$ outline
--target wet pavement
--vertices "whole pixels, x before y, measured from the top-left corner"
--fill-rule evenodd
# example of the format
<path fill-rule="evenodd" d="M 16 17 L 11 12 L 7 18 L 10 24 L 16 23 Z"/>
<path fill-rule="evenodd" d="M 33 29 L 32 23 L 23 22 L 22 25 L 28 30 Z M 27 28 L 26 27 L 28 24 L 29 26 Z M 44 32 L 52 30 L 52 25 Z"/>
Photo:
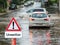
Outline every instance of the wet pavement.
<path fill-rule="evenodd" d="M 58 19 L 57 22 L 56 21 L 54 27 L 47 28 L 47 27 L 30 27 L 30 38 L 31 38 L 31 43 L 32 45 L 60 45 L 60 23 L 59 23 L 60 21 Z M 48 34 L 48 35 L 47 34 Z M 47 35 L 47 36 L 46 36 Z"/>

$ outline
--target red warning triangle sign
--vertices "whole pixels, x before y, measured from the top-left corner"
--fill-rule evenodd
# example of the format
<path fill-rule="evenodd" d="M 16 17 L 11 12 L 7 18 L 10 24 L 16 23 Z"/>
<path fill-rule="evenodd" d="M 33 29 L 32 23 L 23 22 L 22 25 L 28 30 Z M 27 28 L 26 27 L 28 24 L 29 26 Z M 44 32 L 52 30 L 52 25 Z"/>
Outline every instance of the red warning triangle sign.
<path fill-rule="evenodd" d="M 7 27 L 6 30 L 7 31 L 21 31 L 21 29 L 17 22 L 15 18 L 12 18 L 10 21 L 10 22 Z"/>

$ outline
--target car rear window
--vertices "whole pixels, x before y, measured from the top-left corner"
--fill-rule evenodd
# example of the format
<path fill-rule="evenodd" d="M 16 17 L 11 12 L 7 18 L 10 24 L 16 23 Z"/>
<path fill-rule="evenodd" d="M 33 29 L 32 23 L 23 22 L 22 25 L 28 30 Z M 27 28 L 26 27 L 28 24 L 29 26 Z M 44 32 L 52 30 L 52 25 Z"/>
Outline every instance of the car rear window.
<path fill-rule="evenodd" d="M 45 14 L 32 14 L 32 17 L 35 18 L 44 18 L 48 16 Z"/>
<path fill-rule="evenodd" d="M 44 12 L 44 10 L 42 9 L 34 9 L 33 12 L 40 12 L 38 11 Z"/>
<path fill-rule="evenodd" d="M 36 12 L 44 12 L 44 9 L 31 9 L 27 11 L 27 13 Z"/>

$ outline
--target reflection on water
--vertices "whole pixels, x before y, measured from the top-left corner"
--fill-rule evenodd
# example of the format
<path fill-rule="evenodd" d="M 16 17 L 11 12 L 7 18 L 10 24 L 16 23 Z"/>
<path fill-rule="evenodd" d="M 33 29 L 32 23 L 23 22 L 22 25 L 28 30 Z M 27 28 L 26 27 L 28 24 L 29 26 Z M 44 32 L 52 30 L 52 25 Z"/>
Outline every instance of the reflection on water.
<path fill-rule="evenodd" d="M 40 28 L 38 29 L 38 28 L 35 29 L 34 28 L 32 29 L 31 27 L 30 32 L 32 34 L 30 36 L 32 36 L 31 40 L 32 40 L 32 45 L 40 45 L 41 44 L 41 45 L 60 45 L 60 30 L 51 30 L 51 29 L 47 29 L 45 28 L 45 29 L 42 29 Z M 48 44 L 47 37 L 50 37 L 50 38 L 48 38 L 48 40 L 50 40 L 50 42 Z M 46 37 L 47 32 L 50 32 L 48 33 L 48 36 Z M 49 34 L 50 33 L 50 34 Z M 50 35 L 50 36 L 49 35 Z"/>

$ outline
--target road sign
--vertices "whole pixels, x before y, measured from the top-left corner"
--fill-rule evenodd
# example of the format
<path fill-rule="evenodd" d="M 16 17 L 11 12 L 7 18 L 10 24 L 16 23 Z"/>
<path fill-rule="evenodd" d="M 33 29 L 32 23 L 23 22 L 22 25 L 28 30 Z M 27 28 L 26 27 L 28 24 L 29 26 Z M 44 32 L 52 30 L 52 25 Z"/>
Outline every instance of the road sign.
<path fill-rule="evenodd" d="M 5 38 L 18 38 L 22 37 L 22 33 L 21 28 L 18 24 L 15 18 L 12 18 L 6 29 L 5 36 Z"/>
<path fill-rule="evenodd" d="M 8 25 L 6 29 L 6 31 L 21 31 L 21 29 L 18 24 L 16 20 L 14 19 L 16 18 L 12 18 L 12 19 Z"/>

